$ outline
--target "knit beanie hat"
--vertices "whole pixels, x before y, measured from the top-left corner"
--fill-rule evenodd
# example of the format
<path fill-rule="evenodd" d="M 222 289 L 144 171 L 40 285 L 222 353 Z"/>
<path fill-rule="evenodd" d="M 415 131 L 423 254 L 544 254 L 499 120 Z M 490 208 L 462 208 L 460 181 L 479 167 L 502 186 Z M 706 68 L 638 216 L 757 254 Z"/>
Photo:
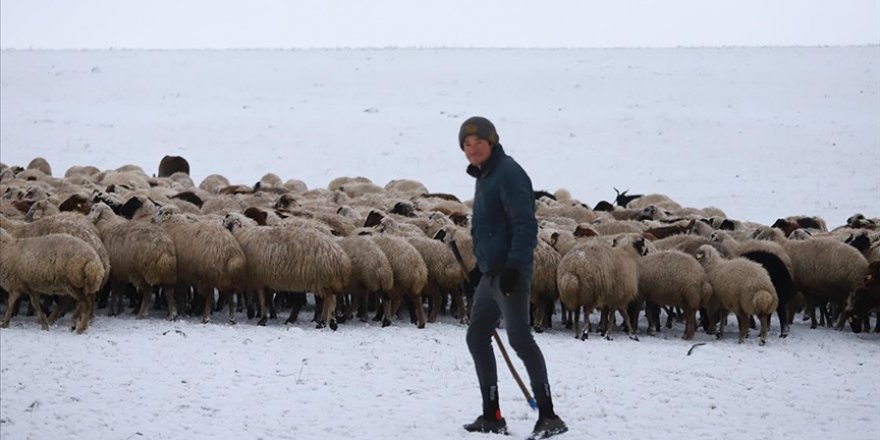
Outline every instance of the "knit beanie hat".
<path fill-rule="evenodd" d="M 493 123 L 484 117 L 474 116 L 465 121 L 462 125 L 459 132 L 459 141 L 460 147 L 463 151 L 464 147 L 463 145 L 465 138 L 469 135 L 476 135 L 480 138 L 488 141 L 490 145 L 494 147 L 499 141 L 499 136 Z"/>

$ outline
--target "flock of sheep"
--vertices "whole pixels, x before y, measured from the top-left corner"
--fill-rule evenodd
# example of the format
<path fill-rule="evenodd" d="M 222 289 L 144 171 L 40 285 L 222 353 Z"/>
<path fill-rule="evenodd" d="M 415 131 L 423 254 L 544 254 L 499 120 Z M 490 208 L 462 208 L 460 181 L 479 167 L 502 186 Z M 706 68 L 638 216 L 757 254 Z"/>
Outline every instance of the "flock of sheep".
<path fill-rule="evenodd" d="M 84 332 L 99 308 L 114 316 L 132 307 L 139 318 L 149 317 L 150 308 L 164 308 L 170 320 L 191 312 L 207 323 L 214 312 L 227 308 L 230 324 L 244 311 L 262 326 L 282 308 L 291 309 L 287 322 L 295 322 L 308 294 L 315 296 L 315 322 L 331 328 L 354 317 L 367 321 L 372 310 L 384 328 L 408 309 L 410 318 L 420 329 L 444 312 L 466 323 L 473 285 L 478 279 L 469 228 L 470 204 L 450 195 L 429 193 L 417 180 L 395 180 L 381 187 L 364 178 L 336 178 L 324 189 L 308 189 L 305 183 L 268 174 L 253 186 L 232 184 L 221 175 L 210 175 L 196 187 L 189 175 L 189 165 L 183 157 L 165 156 L 155 178 L 134 165 L 103 171 L 91 166 L 69 168 L 62 179 L 54 177 L 47 161 L 37 157 L 25 168 L 0 164 L 0 286 L 6 299 L 2 327 L 7 327 L 25 295 L 43 330 L 69 312 L 75 330 Z M 618 194 L 614 204 L 603 201 L 591 208 L 560 189 L 553 194 L 541 191 L 534 194 L 539 226 L 531 299 L 536 332 L 552 326 L 554 318 L 581 339 L 592 333 L 591 313 L 599 311 L 598 331 L 607 338 L 618 324 L 635 339 L 640 313 L 645 312 L 649 335 L 661 330 L 660 311 L 667 313 L 667 329 L 683 320 L 683 339 L 692 339 L 698 328 L 722 338 L 730 312 L 737 316 L 740 343 L 753 327 L 759 327 L 760 344 L 766 343 L 772 313 L 778 314 L 780 336 L 786 336 L 796 314 L 841 329 L 848 319 L 854 332 L 870 325 L 880 306 L 880 231 L 877 220 L 856 214 L 843 226 L 829 230 L 820 218 L 789 216 L 770 226 L 730 219 L 718 208 L 684 208 L 666 196 Z M 451 250 L 452 242 L 462 251 L 460 261 Z"/>

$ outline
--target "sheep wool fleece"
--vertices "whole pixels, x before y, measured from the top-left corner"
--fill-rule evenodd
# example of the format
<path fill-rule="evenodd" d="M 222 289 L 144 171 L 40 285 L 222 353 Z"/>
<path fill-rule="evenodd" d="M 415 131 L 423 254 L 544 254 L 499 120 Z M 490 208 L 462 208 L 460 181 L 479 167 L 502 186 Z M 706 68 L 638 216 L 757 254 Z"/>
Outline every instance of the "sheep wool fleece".
<path fill-rule="evenodd" d="M 470 323 L 467 332 L 467 344 L 473 358 L 481 390 L 497 390 L 497 371 L 491 338 L 502 316 L 510 344 L 527 369 L 533 391 L 539 407 L 546 407 L 552 415 L 552 406 L 544 357 L 533 337 L 529 324 L 529 294 L 533 273 L 533 256 L 537 241 L 537 225 L 534 209 L 534 198 L 531 181 L 523 169 L 497 144 L 487 162 L 481 167 L 469 166 L 468 173 L 477 178 L 473 209 L 472 232 L 475 253 L 480 271 L 484 274 L 475 290 Z M 503 269 L 515 269 L 518 275 L 509 295 L 501 292 L 499 275 Z M 497 406 L 497 396 L 484 392 L 484 413 L 488 406 Z M 495 402 L 486 402 L 487 395 Z"/>

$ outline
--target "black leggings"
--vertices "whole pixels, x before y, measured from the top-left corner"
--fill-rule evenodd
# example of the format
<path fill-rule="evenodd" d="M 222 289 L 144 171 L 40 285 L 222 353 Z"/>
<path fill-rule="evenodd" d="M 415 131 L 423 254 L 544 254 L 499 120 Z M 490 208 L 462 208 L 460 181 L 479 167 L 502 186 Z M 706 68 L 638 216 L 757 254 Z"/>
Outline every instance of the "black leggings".
<path fill-rule="evenodd" d="M 483 276 L 475 289 L 473 306 L 466 338 L 469 350 L 473 358 L 481 390 L 497 384 L 497 376 L 496 361 L 491 342 L 492 336 L 502 317 L 510 345 L 525 365 L 537 403 L 541 405 L 549 396 L 549 390 L 546 366 L 542 353 L 534 339 L 529 324 L 529 294 L 532 278 L 532 269 L 521 272 L 517 284 L 510 296 L 502 294 L 499 287 L 500 277 Z"/>

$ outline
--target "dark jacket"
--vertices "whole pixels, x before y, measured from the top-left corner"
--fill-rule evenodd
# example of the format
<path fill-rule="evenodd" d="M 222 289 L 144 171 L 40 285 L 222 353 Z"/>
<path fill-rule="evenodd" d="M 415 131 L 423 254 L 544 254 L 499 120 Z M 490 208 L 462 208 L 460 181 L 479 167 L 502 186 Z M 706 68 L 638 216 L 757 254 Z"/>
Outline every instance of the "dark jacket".
<path fill-rule="evenodd" d="M 477 178 L 474 200 L 472 223 L 472 233 L 475 255 L 481 272 L 494 275 L 499 273 L 503 268 L 531 269 L 534 250 L 537 244 L 537 223 L 535 215 L 534 196 L 531 180 L 526 173 L 512 157 L 506 155 L 501 145 L 497 144 L 489 158 L 482 168 L 472 166 L 468 167 L 468 173 Z"/>

